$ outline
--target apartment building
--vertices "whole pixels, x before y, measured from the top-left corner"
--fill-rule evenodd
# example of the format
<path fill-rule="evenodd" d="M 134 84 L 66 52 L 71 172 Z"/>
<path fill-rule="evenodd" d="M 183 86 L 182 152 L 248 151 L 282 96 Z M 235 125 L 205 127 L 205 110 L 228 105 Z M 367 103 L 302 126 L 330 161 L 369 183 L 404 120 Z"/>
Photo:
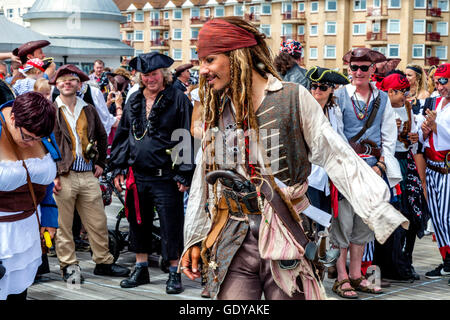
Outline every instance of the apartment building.
<path fill-rule="evenodd" d="M 27 27 L 30 26 L 28 22 L 23 21 L 22 16 L 27 13 L 29 9 L 33 6 L 35 0 L 0 0 L 0 11 L 3 11 L 4 16 L 9 20 L 20 25 Z"/>
<path fill-rule="evenodd" d="M 390 58 L 402 58 L 399 68 L 403 68 L 409 63 L 415 63 L 427 67 L 436 64 L 449 61 L 448 50 L 450 44 L 449 31 L 450 14 L 449 9 L 449 0 L 321 0 L 317 1 L 305 0 L 253 0 L 249 1 L 239 0 L 114 0 L 122 13 L 127 17 L 127 23 L 122 24 L 121 31 L 124 42 L 135 48 L 135 54 L 153 51 L 157 51 L 170 55 L 175 61 L 174 67 L 185 62 L 199 63 L 195 49 L 199 29 L 205 22 L 214 17 L 231 16 L 240 16 L 254 24 L 267 35 L 267 42 L 273 53 L 277 55 L 282 39 L 294 38 L 304 44 L 304 61 L 306 68 L 315 65 L 346 70 L 341 58 L 349 50 L 356 47 L 369 47 L 381 52 Z"/>

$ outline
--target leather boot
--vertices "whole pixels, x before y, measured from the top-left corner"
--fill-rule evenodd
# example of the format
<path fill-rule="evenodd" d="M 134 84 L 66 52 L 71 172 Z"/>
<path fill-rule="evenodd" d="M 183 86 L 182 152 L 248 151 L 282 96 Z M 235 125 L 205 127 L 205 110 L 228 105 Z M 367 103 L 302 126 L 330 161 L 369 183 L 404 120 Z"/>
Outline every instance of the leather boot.
<path fill-rule="evenodd" d="M 166 293 L 169 294 L 177 294 L 181 293 L 183 289 L 182 287 L 181 278 L 181 274 L 176 272 L 169 272 L 169 278 L 166 283 Z"/>
<path fill-rule="evenodd" d="M 147 266 L 136 266 L 129 278 L 121 281 L 120 286 L 123 288 L 130 288 L 137 287 L 137 286 L 150 283 L 150 277 Z"/>

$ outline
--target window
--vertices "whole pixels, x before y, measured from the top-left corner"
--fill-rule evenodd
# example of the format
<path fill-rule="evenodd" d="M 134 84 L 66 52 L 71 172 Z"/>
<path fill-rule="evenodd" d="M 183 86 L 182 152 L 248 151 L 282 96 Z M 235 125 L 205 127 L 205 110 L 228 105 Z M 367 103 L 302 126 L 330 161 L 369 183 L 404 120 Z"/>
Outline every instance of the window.
<path fill-rule="evenodd" d="M 271 4 L 267 4 L 265 3 L 261 5 L 261 14 L 264 15 L 271 15 Z"/>
<path fill-rule="evenodd" d="M 215 11 L 214 16 L 217 17 L 224 17 L 225 13 L 224 8 L 223 6 L 217 6 L 219 7 L 215 7 Z"/>
<path fill-rule="evenodd" d="M 169 11 L 164 11 L 163 16 L 164 14 L 164 19 L 167 20 L 169 19 Z"/>
<path fill-rule="evenodd" d="M 318 1 L 314 1 L 312 2 L 311 3 L 311 12 L 314 13 L 319 11 L 319 3 Z"/>
<path fill-rule="evenodd" d="M 156 40 L 160 39 L 160 34 L 159 30 L 152 30 L 151 33 L 151 40 Z"/>
<path fill-rule="evenodd" d="M 437 3 L 437 7 L 441 9 L 443 11 L 449 11 L 449 0 L 438 0 Z"/>
<path fill-rule="evenodd" d="M 401 8 L 401 0 L 389 0 L 388 7 L 389 8 L 395 9 L 396 8 Z"/>
<path fill-rule="evenodd" d="M 195 8 L 191 8 L 190 11 L 191 18 L 196 18 L 200 17 L 200 8 L 194 7 Z"/>
<path fill-rule="evenodd" d="M 242 5 L 235 5 L 234 8 L 234 15 L 237 16 L 244 16 L 244 9 Z"/>
<path fill-rule="evenodd" d="M 376 8 L 380 8 L 381 6 L 381 0 L 373 0 L 373 7 Z"/>
<path fill-rule="evenodd" d="M 425 53 L 427 58 L 432 56 L 432 47 L 426 47 Z"/>
<path fill-rule="evenodd" d="M 305 26 L 303 25 L 298 25 L 298 35 L 304 35 L 305 33 Z"/>
<path fill-rule="evenodd" d="M 425 24 L 426 26 L 425 20 L 419 20 L 415 19 L 413 22 L 413 33 L 416 34 L 424 34 L 425 32 Z"/>
<path fill-rule="evenodd" d="M 390 58 L 398 58 L 400 56 L 399 51 L 399 47 L 401 47 L 397 44 L 389 44 L 388 47 L 387 57 Z"/>
<path fill-rule="evenodd" d="M 329 11 L 336 11 L 337 9 L 337 1 L 335 0 L 326 0 L 326 9 L 324 10 Z"/>
<path fill-rule="evenodd" d="M 383 54 L 384 55 L 386 55 L 387 48 L 385 47 L 373 47 L 372 49 L 375 51 L 377 51 Z"/>
<path fill-rule="evenodd" d="M 177 9 L 173 10 L 173 19 L 176 20 L 181 20 L 182 18 L 182 10 L 180 9 Z"/>
<path fill-rule="evenodd" d="M 142 41 L 144 40 L 143 31 L 135 31 L 135 35 L 134 37 L 135 41 Z"/>
<path fill-rule="evenodd" d="M 426 7 L 426 0 L 415 0 L 414 3 L 414 8 L 417 9 L 425 9 Z"/>
<path fill-rule="evenodd" d="M 168 38 L 169 40 L 169 31 L 164 31 L 163 36 L 163 38 L 167 40 Z"/>
<path fill-rule="evenodd" d="M 305 3 L 303 2 L 299 2 L 298 5 L 298 12 L 305 12 Z"/>
<path fill-rule="evenodd" d="M 134 39 L 134 33 L 130 32 L 127 32 L 126 35 L 126 40 L 131 41 L 135 40 Z"/>
<path fill-rule="evenodd" d="M 288 36 L 292 36 L 293 33 L 292 24 L 282 24 L 282 33 L 283 37 L 284 35 Z"/>
<path fill-rule="evenodd" d="M 353 3 L 354 3 L 353 7 L 354 11 L 361 11 L 366 10 L 366 0 L 354 0 Z"/>
<path fill-rule="evenodd" d="M 206 8 L 204 11 L 204 16 L 206 17 L 210 17 L 211 13 L 211 9 L 210 8 Z"/>
<path fill-rule="evenodd" d="M 14 9 L 7 9 L 7 17 L 9 18 L 13 18 L 14 14 Z"/>
<path fill-rule="evenodd" d="M 282 5 L 282 13 L 286 13 L 290 12 L 289 13 L 293 11 L 292 8 L 292 3 L 288 2 L 283 2 Z"/>
<path fill-rule="evenodd" d="M 318 26 L 317 24 L 313 24 L 311 25 L 310 26 L 310 36 L 317 36 L 318 34 Z"/>
<path fill-rule="evenodd" d="M 182 29 L 173 29 L 173 35 L 172 39 L 175 40 L 182 40 Z"/>
<path fill-rule="evenodd" d="M 336 59 L 336 46 L 334 45 L 328 45 L 324 46 L 324 59 Z"/>
<path fill-rule="evenodd" d="M 251 6 L 250 9 L 250 13 L 255 15 L 259 16 L 261 11 L 261 6 L 259 5 L 254 5 L 256 6 Z"/>
<path fill-rule="evenodd" d="M 160 12 L 158 11 L 152 11 L 150 14 L 150 19 L 154 21 L 155 20 L 159 20 L 160 18 Z"/>
<path fill-rule="evenodd" d="M 394 19 L 389 19 L 388 22 L 387 33 L 400 33 L 400 20 Z"/>
<path fill-rule="evenodd" d="M 310 54 L 309 59 L 317 59 L 318 57 L 318 50 L 315 46 L 314 48 L 310 48 Z"/>
<path fill-rule="evenodd" d="M 165 50 L 164 52 L 163 50 L 163 54 L 169 56 L 169 51 Z"/>
<path fill-rule="evenodd" d="M 199 28 L 191 28 L 191 39 L 198 39 Z"/>
<path fill-rule="evenodd" d="M 372 32 L 375 33 L 380 33 L 381 29 L 381 25 L 379 21 L 377 22 L 373 22 L 372 27 Z"/>
<path fill-rule="evenodd" d="M 267 37 L 270 37 L 271 35 L 271 25 L 269 24 L 261 24 L 260 28 L 260 32 L 264 33 Z"/>
<path fill-rule="evenodd" d="M 144 22 L 144 13 L 139 11 L 138 10 L 135 14 L 135 22 Z"/>
<path fill-rule="evenodd" d="M 337 25 L 335 21 L 328 21 L 326 22 L 325 23 L 325 35 L 336 35 L 336 33 Z"/>
<path fill-rule="evenodd" d="M 425 45 L 421 44 L 414 44 L 412 48 L 412 58 L 417 59 L 421 59 L 425 57 L 424 53 L 425 51 Z"/>
<path fill-rule="evenodd" d="M 447 46 L 436 46 L 436 57 L 437 57 L 441 60 L 447 60 Z"/>
<path fill-rule="evenodd" d="M 171 57 L 175 60 L 182 60 L 182 49 L 173 49 L 173 57 Z"/>
<path fill-rule="evenodd" d="M 191 48 L 190 50 L 191 56 L 191 60 L 198 60 L 198 55 L 196 49 L 197 48 Z"/>
<path fill-rule="evenodd" d="M 442 36 L 448 36 L 448 30 L 449 32 L 448 26 L 448 22 L 437 22 L 436 25 L 436 31 Z"/>
<path fill-rule="evenodd" d="M 365 35 L 366 33 L 366 23 L 354 23 L 353 26 L 353 35 Z"/>
<path fill-rule="evenodd" d="M 132 14 L 127 14 L 127 22 L 131 22 L 132 20 Z"/>

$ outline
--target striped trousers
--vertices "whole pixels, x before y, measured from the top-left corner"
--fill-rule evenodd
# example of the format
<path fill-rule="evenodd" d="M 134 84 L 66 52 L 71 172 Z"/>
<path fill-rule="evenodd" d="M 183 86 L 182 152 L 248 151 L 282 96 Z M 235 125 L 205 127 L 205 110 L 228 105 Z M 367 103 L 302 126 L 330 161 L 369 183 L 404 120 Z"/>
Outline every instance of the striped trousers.
<path fill-rule="evenodd" d="M 435 233 L 436 238 L 441 255 L 445 259 L 446 254 L 450 254 L 450 184 L 449 182 L 450 174 L 443 174 L 427 168 L 426 171 L 426 177 L 428 200 L 428 205 Z M 435 166 L 442 167 L 446 165 L 442 162 L 436 162 L 428 160 L 427 162 Z"/>

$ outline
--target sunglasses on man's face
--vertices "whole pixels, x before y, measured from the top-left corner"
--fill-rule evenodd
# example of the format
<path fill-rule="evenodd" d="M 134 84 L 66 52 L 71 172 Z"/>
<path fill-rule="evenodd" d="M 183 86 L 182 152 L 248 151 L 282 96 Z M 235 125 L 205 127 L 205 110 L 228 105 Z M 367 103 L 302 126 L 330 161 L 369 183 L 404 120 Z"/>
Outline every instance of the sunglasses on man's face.
<path fill-rule="evenodd" d="M 407 95 L 408 91 L 408 89 L 403 89 L 399 90 L 393 89 L 393 90 L 395 93 L 396 94 L 400 92 L 402 95 Z"/>
<path fill-rule="evenodd" d="M 371 66 L 372 65 L 350 65 L 350 69 L 354 72 L 355 72 L 359 69 L 363 72 L 367 72 Z"/>
<path fill-rule="evenodd" d="M 35 141 L 39 141 L 42 139 L 39 137 L 34 137 L 25 133 L 24 134 L 21 127 L 19 127 L 19 130 L 21 134 L 22 140 L 25 142 Z"/>
<path fill-rule="evenodd" d="M 441 78 L 437 79 L 437 82 L 441 84 L 442 85 L 446 85 L 448 82 L 449 78 Z"/>
<path fill-rule="evenodd" d="M 311 84 L 310 88 L 311 90 L 315 90 L 319 89 L 319 90 L 324 92 L 328 90 L 330 87 L 328 85 L 322 84 L 318 85 L 320 84 Z"/>

